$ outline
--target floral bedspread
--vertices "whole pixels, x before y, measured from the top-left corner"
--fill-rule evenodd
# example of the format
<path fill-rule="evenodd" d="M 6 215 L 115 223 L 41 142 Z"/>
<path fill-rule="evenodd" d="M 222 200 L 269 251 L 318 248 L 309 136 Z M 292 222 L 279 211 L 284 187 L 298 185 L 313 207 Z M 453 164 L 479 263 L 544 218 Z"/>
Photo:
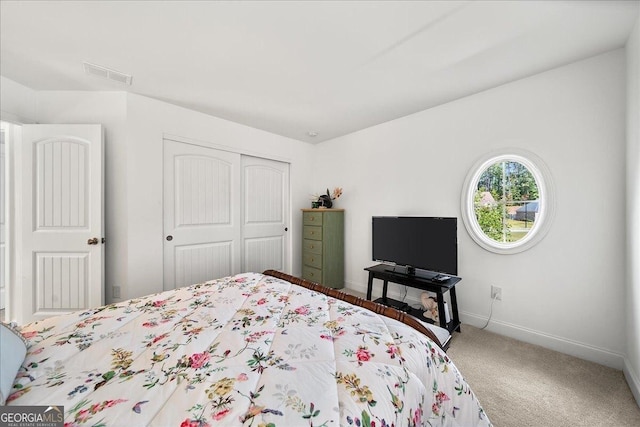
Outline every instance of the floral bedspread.
<path fill-rule="evenodd" d="M 166 426 L 197 427 L 222 425 L 237 426 L 487 426 L 491 424 L 472 391 L 449 358 L 432 341 L 402 323 L 276 278 L 254 273 L 247 273 L 25 325 L 21 330 L 31 345 L 8 402 L 12 405 L 64 405 L 66 426 Z"/>

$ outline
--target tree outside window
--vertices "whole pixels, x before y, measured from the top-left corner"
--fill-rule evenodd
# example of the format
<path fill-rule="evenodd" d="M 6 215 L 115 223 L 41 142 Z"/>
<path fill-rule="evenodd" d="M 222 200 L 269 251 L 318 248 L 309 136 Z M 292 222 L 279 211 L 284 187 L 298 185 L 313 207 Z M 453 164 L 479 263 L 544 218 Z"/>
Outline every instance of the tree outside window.
<path fill-rule="evenodd" d="M 493 151 L 479 158 L 466 177 L 461 199 L 461 213 L 464 224 L 471 238 L 480 246 L 489 251 L 500 254 L 515 254 L 526 250 L 541 241 L 551 227 L 555 209 L 555 199 L 551 174 L 542 160 L 534 154 L 526 150 L 517 148 L 501 148 Z"/>
<path fill-rule="evenodd" d="M 474 198 L 474 213 L 479 226 L 486 236 L 497 242 L 505 243 L 518 241 L 526 236 L 533 228 L 537 219 L 539 191 L 535 178 L 526 166 L 516 161 L 503 160 L 495 163 L 486 168 L 478 180 Z"/>

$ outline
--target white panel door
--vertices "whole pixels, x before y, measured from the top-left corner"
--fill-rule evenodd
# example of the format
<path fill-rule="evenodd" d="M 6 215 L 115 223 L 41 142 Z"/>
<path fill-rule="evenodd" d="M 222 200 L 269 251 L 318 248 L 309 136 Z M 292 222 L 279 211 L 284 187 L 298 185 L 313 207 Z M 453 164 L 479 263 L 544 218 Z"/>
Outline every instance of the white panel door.
<path fill-rule="evenodd" d="M 289 271 L 287 251 L 289 243 L 288 237 L 289 211 L 289 165 L 285 163 L 256 157 L 242 156 L 243 182 L 243 221 L 242 226 L 243 248 L 243 271 L 250 272 L 261 272 L 267 269 L 273 269 L 283 271 Z"/>
<path fill-rule="evenodd" d="M 20 323 L 43 318 L 53 315 L 102 305 L 104 301 L 103 151 L 103 131 L 101 125 L 28 125 L 22 127 L 22 140 L 16 151 L 16 187 L 18 206 L 16 217 L 16 248 L 17 252 L 16 275 L 21 280 L 12 294 L 12 302 L 16 297 L 16 312 L 11 316 Z"/>
<path fill-rule="evenodd" d="M 234 274 L 240 272 L 240 154 L 169 140 L 164 140 L 164 289 L 168 290 Z"/>

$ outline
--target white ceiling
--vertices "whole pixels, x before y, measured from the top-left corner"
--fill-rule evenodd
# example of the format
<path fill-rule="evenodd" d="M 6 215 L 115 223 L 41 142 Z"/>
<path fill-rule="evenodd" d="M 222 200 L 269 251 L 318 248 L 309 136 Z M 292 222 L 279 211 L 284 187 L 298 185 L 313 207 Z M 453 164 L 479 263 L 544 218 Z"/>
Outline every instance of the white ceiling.
<path fill-rule="evenodd" d="M 35 90 L 124 90 L 149 96 L 243 124 L 304 141 L 319 142 L 397 118 L 568 63 L 624 46 L 638 16 L 638 1 L 315 1 L 246 2 L 180 1 L 54 1 L 0 1 L 0 74 Z M 84 74 L 84 60 L 133 75 L 133 85 L 126 86 Z M 308 137 L 307 131 L 317 131 L 318 137 Z"/>

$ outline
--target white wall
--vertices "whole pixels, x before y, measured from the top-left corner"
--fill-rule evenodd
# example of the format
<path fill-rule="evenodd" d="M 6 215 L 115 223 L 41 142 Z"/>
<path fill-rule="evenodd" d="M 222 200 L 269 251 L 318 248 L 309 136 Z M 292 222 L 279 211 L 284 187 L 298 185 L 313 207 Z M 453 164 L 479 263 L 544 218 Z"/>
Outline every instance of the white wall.
<path fill-rule="evenodd" d="M 392 215 L 460 216 L 460 194 L 466 174 L 477 159 L 492 149 L 507 147 L 523 148 L 535 153 L 545 161 L 554 179 L 557 195 L 557 211 L 550 233 L 538 245 L 519 255 L 497 255 L 484 250 L 472 241 L 460 219 L 458 232 L 459 248 L 459 275 L 463 277 L 457 292 L 463 322 L 484 325 L 489 313 L 491 284 L 503 287 L 502 301 L 495 303 L 491 330 L 620 368 L 624 351 L 625 181 L 625 51 L 620 49 L 584 61 L 578 62 L 327 142 L 316 146 L 315 188 L 342 186 L 345 192 L 338 205 L 346 210 L 346 278 L 349 287 L 364 290 L 368 278 L 362 269 L 371 265 L 371 215 Z M 419 302 L 417 291 L 409 290 L 410 302 Z M 397 285 L 389 287 L 400 297 L 405 290 Z"/>
<path fill-rule="evenodd" d="M 16 123 L 34 123 L 36 114 L 36 98 L 37 92 L 14 81 L 6 78 L 0 75 L 0 86 L 1 90 L 0 103 L 0 120 Z"/>
<path fill-rule="evenodd" d="M 626 320 L 627 341 L 625 368 L 625 375 L 638 403 L 640 404 L 640 55 L 640 14 L 626 47 L 627 55 L 627 201 L 627 245 Z"/>
<path fill-rule="evenodd" d="M 126 269 L 127 265 L 127 222 L 123 220 L 123 214 L 126 210 L 127 179 L 126 170 L 128 146 L 126 132 L 126 92 L 48 91 L 40 91 L 37 96 L 36 118 L 39 123 L 60 124 L 103 124 L 105 131 L 105 180 L 104 184 L 105 192 L 105 283 L 110 284 L 127 283 Z M 106 301 L 111 302 L 111 290 L 108 286 L 104 293 Z"/>
<path fill-rule="evenodd" d="M 162 291 L 163 287 L 162 272 L 162 154 L 163 136 L 167 134 L 212 143 L 252 155 L 290 162 L 291 198 L 291 213 L 292 273 L 300 275 L 300 240 L 301 222 L 299 209 L 308 206 L 308 196 L 311 192 L 309 173 L 312 146 L 306 143 L 286 138 L 141 96 L 118 92 L 33 91 L 3 78 L 2 94 L 3 106 L 11 117 L 31 116 L 36 123 L 102 123 L 105 129 L 105 173 L 106 295 L 107 302 L 113 302 L 111 287 L 116 285 L 121 287 L 121 300 Z M 35 105 L 30 109 L 25 107 L 23 99 L 32 99 Z M 10 96 L 4 97 L 8 87 Z"/>
<path fill-rule="evenodd" d="M 257 156 L 290 162 L 292 223 L 290 227 L 293 259 L 292 273 L 300 275 L 301 219 L 300 208 L 307 207 L 310 181 L 309 175 L 312 145 L 245 126 L 137 95 L 127 95 L 128 187 L 127 205 L 123 217 L 128 223 L 128 288 L 122 298 L 128 298 L 162 291 L 163 250 L 162 195 L 162 156 L 163 135 L 167 134 L 233 148 L 238 151 Z"/>
<path fill-rule="evenodd" d="M 10 304 L 5 298 L 10 295 L 7 291 L 7 284 L 15 282 L 15 269 L 11 265 L 13 261 L 14 239 L 11 224 L 15 215 L 15 211 L 12 201 L 14 192 L 12 178 L 7 172 L 14 169 L 12 147 L 19 134 L 16 130 L 10 130 L 7 136 L 7 141 L 3 147 L 3 162 L 0 166 L 3 185 L 6 185 L 3 202 L 1 209 L 5 210 L 6 225 L 2 225 L 3 242 L 7 256 L 2 262 L 3 266 L 1 274 L 3 275 L 3 283 L 0 289 L 0 307 L 7 309 L 7 315 L 10 315 L 12 309 Z M 0 120 L 12 123 L 34 123 L 36 114 L 36 91 L 4 77 L 0 75 Z"/>
<path fill-rule="evenodd" d="M 488 253 L 473 243 L 460 222 L 459 228 L 460 274 L 464 279 L 457 290 L 464 321 L 476 325 L 484 323 L 490 307 L 489 289 L 491 284 L 503 287 L 503 301 L 496 304 L 490 329 L 616 367 L 622 367 L 622 352 L 628 352 L 627 372 L 638 373 L 640 360 L 637 313 L 639 308 L 637 263 L 626 287 L 628 316 L 624 316 L 625 278 L 625 154 L 637 154 L 629 160 L 628 218 L 638 218 L 637 174 L 639 145 L 636 131 L 625 153 L 625 51 L 618 50 L 528 78 L 322 144 L 312 146 L 140 96 L 117 93 L 39 92 L 12 84 L 6 97 L 7 79 L 2 78 L 2 110 L 42 122 L 104 123 L 107 136 L 107 191 L 108 285 L 122 285 L 124 299 L 162 290 L 161 149 L 164 133 L 230 146 L 291 161 L 293 274 L 300 274 L 300 208 L 309 206 L 308 194 L 339 185 L 346 189 L 337 206 L 346 208 L 347 281 L 350 287 L 364 289 L 367 280 L 363 268 L 370 265 L 370 223 L 372 214 L 460 215 L 459 198 L 465 174 L 477 158 L 493 148 L 512 146 L 526 148 L 544 159 L 554 176 L 558 197 L 557 215 L 549 235 L 534 248 L 522 254 L 504 256 Z M 629 133 L 637 129 L 637 92 L 630 91 Z M 637 259 L 639 240 L 636 227 L 630 246 Z M 630 55 L 630 70 L 637 69 L 637 56 Z M 637 27 L 630 43 L 638 44 Z M 410 291 L 409 297 L 418 302 L 418 293 Z M 398 296 L 404 291 L 396 286 L 392 291 Z"/>
<path fill-rule="evenodd" d="M 126 164 L 126 140 L 125 129 L 126 107 L 126 94 L 122 92 L 45 91 L 35 91 L 1 76 L 2 119 L 10 120 L 18 123 L 83 124 L 100 123 L 105 127 L 105 233 L 108 240 L 105 249 L 105 278 L 107 283 L 126 283 L 126 222 L 120 220 L 126 193 L 126 178 L 124 165 Z M 110 293 L 106 292 L 106 300 L 110 302 Z"/>

